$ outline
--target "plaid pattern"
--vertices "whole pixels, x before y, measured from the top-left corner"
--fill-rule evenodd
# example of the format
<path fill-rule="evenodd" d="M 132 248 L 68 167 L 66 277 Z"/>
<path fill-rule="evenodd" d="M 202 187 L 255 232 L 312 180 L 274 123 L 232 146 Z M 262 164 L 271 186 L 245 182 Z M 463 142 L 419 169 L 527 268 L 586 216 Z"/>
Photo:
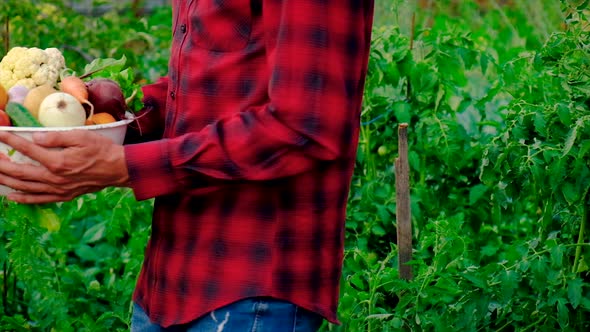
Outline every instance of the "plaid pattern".
<path fill-rule="evenodd" d="M 255 296 L 270 296 L 289 301 L 319 314 L 336 323 L 343 252 L 345 209 L 356 153 L 362 95 L 369 53 L 374 0 L 174 0 L 173 5 L 173 39 L 168 77 L 145 88 L 146 98 L 160 110 L 165 121 L 164 139 L 125 146 L 132 187 L 138 200 L 156 197 L 152 230 L 134 298 L 152 320 L 164 326 L 186 323 L 210 311 L 239 299 Z"/>

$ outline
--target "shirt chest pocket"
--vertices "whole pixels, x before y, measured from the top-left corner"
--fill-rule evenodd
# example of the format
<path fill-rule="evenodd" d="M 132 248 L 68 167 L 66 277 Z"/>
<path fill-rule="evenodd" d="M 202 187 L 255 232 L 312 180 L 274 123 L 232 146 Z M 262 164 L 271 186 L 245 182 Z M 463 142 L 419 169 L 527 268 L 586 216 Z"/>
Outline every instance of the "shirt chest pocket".
<path fill-rule="evenodd" d="M 246 47 L 250 39 L 252 27 L 252 13 L 250 0 L 197 0 L 194 11 L 191 18 L 192 32 L 195 44 L 199 47 L 210 50 L 224 52 L 238 51 Z"/>

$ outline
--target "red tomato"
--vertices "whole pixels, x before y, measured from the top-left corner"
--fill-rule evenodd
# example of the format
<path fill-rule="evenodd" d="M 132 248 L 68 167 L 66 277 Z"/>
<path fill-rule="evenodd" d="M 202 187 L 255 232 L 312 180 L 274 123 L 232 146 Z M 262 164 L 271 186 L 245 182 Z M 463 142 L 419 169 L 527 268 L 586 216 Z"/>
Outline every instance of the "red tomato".
<path fill-rule="evenodd" d="M 0 109 L 0 126 L 11 126 L 11 121 L 9 117 L 6 112 Z"/>

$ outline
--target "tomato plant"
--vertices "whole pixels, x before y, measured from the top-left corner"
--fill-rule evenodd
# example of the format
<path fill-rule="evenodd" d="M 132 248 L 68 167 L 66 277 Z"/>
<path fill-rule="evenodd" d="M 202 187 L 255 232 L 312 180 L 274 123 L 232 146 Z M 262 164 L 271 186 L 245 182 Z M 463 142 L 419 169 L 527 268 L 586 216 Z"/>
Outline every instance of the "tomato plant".
<path fill-rule="evenodd" d="M 349 198 L 346 225 L 346 246 L 339 313 L 342 325 L 325 324 L 321 331 L 584 331 L 590 329 L 590 243 L 588 233 L 588 191 L 590 187 L 589 143 L 590 65 L 588 1 L 458 0 L 425 1 L 379 0 L 367 78 L 356 167 Z M 0 238 L 5 245 L 0 247 L 0 330 L 125 331 L 129 329 L 130 299 L 150 228 L 151 201 L 136 202 L 130 190 L 110 189 L 65 203 L 33 207 L 14 204 L 0 199 Z M 75 12 L 57 0 L 34 2 L 9 0 L 0 3 L 0 20 L 10 17 L 10 45 L 57 46 L 64 50 L 73 70 L 80 71 L 94 58 L 126 58 L 132 70 L 115 77 L 130 86 L 154 80 L 165 73 L 171 8 L 165 7 L 139 18 L 122 3 L 113 10 L 91 17 Z M 413 280 L 400 280 L 397 268 L 395 166 L 398 126 L 408 122 L 413 242 Z M 37 33 L 30 33 L 33 20 Z"/>

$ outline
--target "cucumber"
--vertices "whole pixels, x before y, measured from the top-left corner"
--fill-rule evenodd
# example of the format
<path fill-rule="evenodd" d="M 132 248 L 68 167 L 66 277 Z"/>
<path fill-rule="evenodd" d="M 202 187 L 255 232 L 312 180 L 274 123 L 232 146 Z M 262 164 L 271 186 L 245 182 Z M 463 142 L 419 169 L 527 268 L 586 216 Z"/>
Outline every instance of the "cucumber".
<path fill-rule="evenodd" d="M 13 125 L 19 127 L 43 127 L 34 117 L 27 108 L 22 105 L 18 103 L 13 102 L 9 102 L 6 106 L 6 110 L 5 111 L 11 119 Z"/>

